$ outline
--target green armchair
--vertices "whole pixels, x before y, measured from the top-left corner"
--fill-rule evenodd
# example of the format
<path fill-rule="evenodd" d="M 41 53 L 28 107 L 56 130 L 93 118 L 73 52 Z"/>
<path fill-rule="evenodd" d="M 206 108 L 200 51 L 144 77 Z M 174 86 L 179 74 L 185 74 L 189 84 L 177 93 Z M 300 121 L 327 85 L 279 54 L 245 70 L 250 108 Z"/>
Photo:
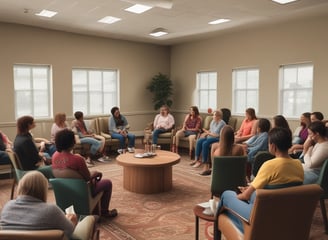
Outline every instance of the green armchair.
<path fill-rule="evenodd" d="M 92 184 L 87 182 L 83 179 L 69 178 L 52 178 L 49 180 L 53 188 L 57 205 L 64 211 L 69 206 L 73 205 L 76 213 L 80 215 L 92 215 L 95 209 L 100 217 L 100 200 L 104 192 L 99 193 L 93 197 L 91 193 L 93 191 L 91 190 Z"/>

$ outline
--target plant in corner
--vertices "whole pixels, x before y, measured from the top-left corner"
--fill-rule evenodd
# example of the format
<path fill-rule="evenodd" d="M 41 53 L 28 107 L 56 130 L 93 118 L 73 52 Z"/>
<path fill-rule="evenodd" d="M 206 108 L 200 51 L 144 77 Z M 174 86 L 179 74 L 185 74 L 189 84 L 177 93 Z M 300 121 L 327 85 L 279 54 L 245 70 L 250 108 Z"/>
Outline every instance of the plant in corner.
<path fill-rule="evenodd" d="M 152 93 L 153 93 L 153 98 L 152 100 L 154 104 L 154 108 L 155 110 L 159 109 L 162 105 L 168 105 L 170 108 L 172 104 L 173 103 L 170 97 L 171 97 L 173 93 L 172 82 L 168 76 L 164 74 L 160 73 L 156 75 L 155 75 L 150 83 L 147 87 L 148 90 Z"/>

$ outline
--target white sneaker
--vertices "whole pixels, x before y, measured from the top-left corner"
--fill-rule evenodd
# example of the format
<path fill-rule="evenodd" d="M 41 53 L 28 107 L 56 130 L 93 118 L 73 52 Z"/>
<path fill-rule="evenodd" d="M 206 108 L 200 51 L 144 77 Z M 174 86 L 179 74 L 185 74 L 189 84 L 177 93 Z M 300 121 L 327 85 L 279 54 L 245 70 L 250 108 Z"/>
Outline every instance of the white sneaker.
<path fill-rule="evenodd" d="M 120 154 L 124 153 L 123 152 L 123 149 L 119 149 L 116 151 Z"/>
<path fill-rule="evenodd" d="M 128 147 L 128 152 L 130 153 L 134 153 L 135 152 L 135 148 L 133 147 L 129 148 L 131 147 Z"/>
<path fill-rule="evenodd" d="M 104 155 L 104 156 L 101 157 L 97 159 L 97 161 L 102 162 L 106 162 L 111 160 L 109 157 Z"/>

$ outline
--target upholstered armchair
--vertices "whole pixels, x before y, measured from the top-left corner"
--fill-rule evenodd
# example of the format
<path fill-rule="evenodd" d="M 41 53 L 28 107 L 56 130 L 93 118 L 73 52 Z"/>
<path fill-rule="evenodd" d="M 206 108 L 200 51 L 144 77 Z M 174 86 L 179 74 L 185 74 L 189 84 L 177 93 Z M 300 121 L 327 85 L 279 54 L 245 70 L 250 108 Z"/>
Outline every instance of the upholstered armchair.
<path fill-rule="evenodd" d="M 99 215 L 100 217 L 100 200 L 103 194 L 103 192 L 98 193 L 96 196 L 92 196 L 92 183 L 87 182 L 83 179 L 73 178 L 53 178 L 49 180 L 53 188 L 56 201 L 56 204 L 64 211 L 69 206 L 73 205 L 76 213 L 82 215 L 92 215 L 95 209 Z M 60 176 L 60 173 L 54 173 L 57 177 Z"/>
<path fill-rule="evenodd" d="M 159 134 L 157 144 L 160 145 L 169 145 L 169 149 L 171 150 L 173 142 L 173 135 L 174 137 L 176 130 L 174 125 L 171 130 L 167 132 Z M 152 131 L 154 130 L 153 123 L 154 122 L 151 122 L 147 124 L 145 129 L 144 130 L 144 138 L 143 143 L 151 143 L 152 137 Z"/>
<path fill-rule="evenodd" d="M 214 227 L 218 228 L 216 239 L 221 240 L 221 232 L 227 240 L 278 240 L 289 240 L 293 239 L 302 240 L 308 240 L 314 212 L 318 204 L 320 197 L 323 193 L 322 188 L 316 184 L 311 184 L 277 189 L 260 189 L 256 191 L 256 198 L 249 219 L 245 219 L 230 209 L 218 210 L 216 217 L 216 223 Z M 226 214 L 228 212 L 234 214 L 242 221 L 244 229 L 244 233 L 240 232 L 235 226 L 231 220 Z"/>

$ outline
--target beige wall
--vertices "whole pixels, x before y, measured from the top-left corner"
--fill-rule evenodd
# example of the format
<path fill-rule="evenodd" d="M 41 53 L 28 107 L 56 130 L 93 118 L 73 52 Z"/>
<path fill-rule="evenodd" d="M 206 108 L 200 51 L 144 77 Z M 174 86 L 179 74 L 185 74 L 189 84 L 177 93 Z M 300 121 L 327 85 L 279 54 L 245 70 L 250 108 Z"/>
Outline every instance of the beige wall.
<path fill-rule="evenodd" d="M 0 41 L 0 107 L 1 111 L 0 118 L 0 123 L 12 125 L 15 121 L 14 102 L 13 64 L 17 63 L 40 64 L 51 64 L 53 71 L 53 112 L 65 112 L 68 116 L 72 116 L 72 98 L 71 75 L 72 67 L 82 67 L 99 68 L 118 69 L 120 73 L 120 108 L 123 113 L 135 115 L 135 119 L 141 119 L 141 114 L 153 113 L 153 110 L 150 93 L 146 90 L 146 86 L 150 81 L 153 76 L 159 72 L 169 74 L 170 70 L 170 52 L 168 47 L 117 40 L 73 34 L 64 32 L 47 30 L 19 25 L 0 23 L 0 30 L 1 34 Z M 142 121 L 137 121 L 136 128 L 144 128 Z M 10 135 L 13 135 L 12 130 L 10 130 Z"/>
<path fill-rule="evenodd" d="M 314 87 L 313 110 L 321 110 L 328 119 L 327 101 L 328 51 L 328 15 L 313 18 L 274 24 L 269 26 L 239 31 L 226 32 L 210 39 L 168 47 L 73 34 L 64 32 L 48 30 L 11 24 L 0 23 L 1 36 L 0 41 L 0 129 L 6 130 L 9 136 L 14 137 L 15 131 L 13 78 L 12 66 L 16 63 L 51 64 L 53 68 L 53 87 L 54 113 L 61 111 L 72 117 L 71 72 L 72 67 L 116 68 L 120 70 L 120 106 L 123 113 L 127 116 L 133 130 L 139 131 L 143 129 L 146 123 L 152 120 L 155 113 L 152 106 L 150 93 L 145 88 L 151 77 L 159 72 L 170 74 L 174 84 L 174 100 L 173 109 L 178 125 L 180 125 L 186 112 L 193 103 L 193 96 L 195 89 L 195 76 L 198 71 L 211 70 L 218 72 L 218 106 L 232 108 L 231 80 L 233 68 L 246 66 L 259 67 L 260 71 L 260 103 L 258 116 L 270 118 L 278 113 L 278 69 L 281 64 L 297 63 L 311 61 L 314 65 Z M 298 124 L 297 120 L 291 122 L 292 129 Z M 41 134 L 43 130 L 36 130 Z M 48 137 L 48 132 L 43 135 Z"/>
<path fill-rule="evenodd" d="M 328 15 L 325 16 L 288 22 L 286 23 L 279 23 L 264 27 L 226 33 L 210 39 L 173 46 L 171 52 L 171 77 L 177 82 L 176 85 L 174 103 L 175 108 L 180 110 L 188 108 L 193 102 L 193 98 L 190 93 L 195 92 L 196 74 L 198 71 L 209 70 L 218 72 L 218 99 L 217 106 L 232 108 L 232 69 L 245 66 L 250 67 L 258 67 L 260 70 L 260 83 L 259 110 L 258 115 L 268 117 L 278 114 L 278 69 L 280 65 L 285 64 L 305 62 L 312 61 L 314 65 L 313 110 L 322 111 L 328 119 L 327 99 L 328 81 L 327 82 L 328 72 Z"/>

